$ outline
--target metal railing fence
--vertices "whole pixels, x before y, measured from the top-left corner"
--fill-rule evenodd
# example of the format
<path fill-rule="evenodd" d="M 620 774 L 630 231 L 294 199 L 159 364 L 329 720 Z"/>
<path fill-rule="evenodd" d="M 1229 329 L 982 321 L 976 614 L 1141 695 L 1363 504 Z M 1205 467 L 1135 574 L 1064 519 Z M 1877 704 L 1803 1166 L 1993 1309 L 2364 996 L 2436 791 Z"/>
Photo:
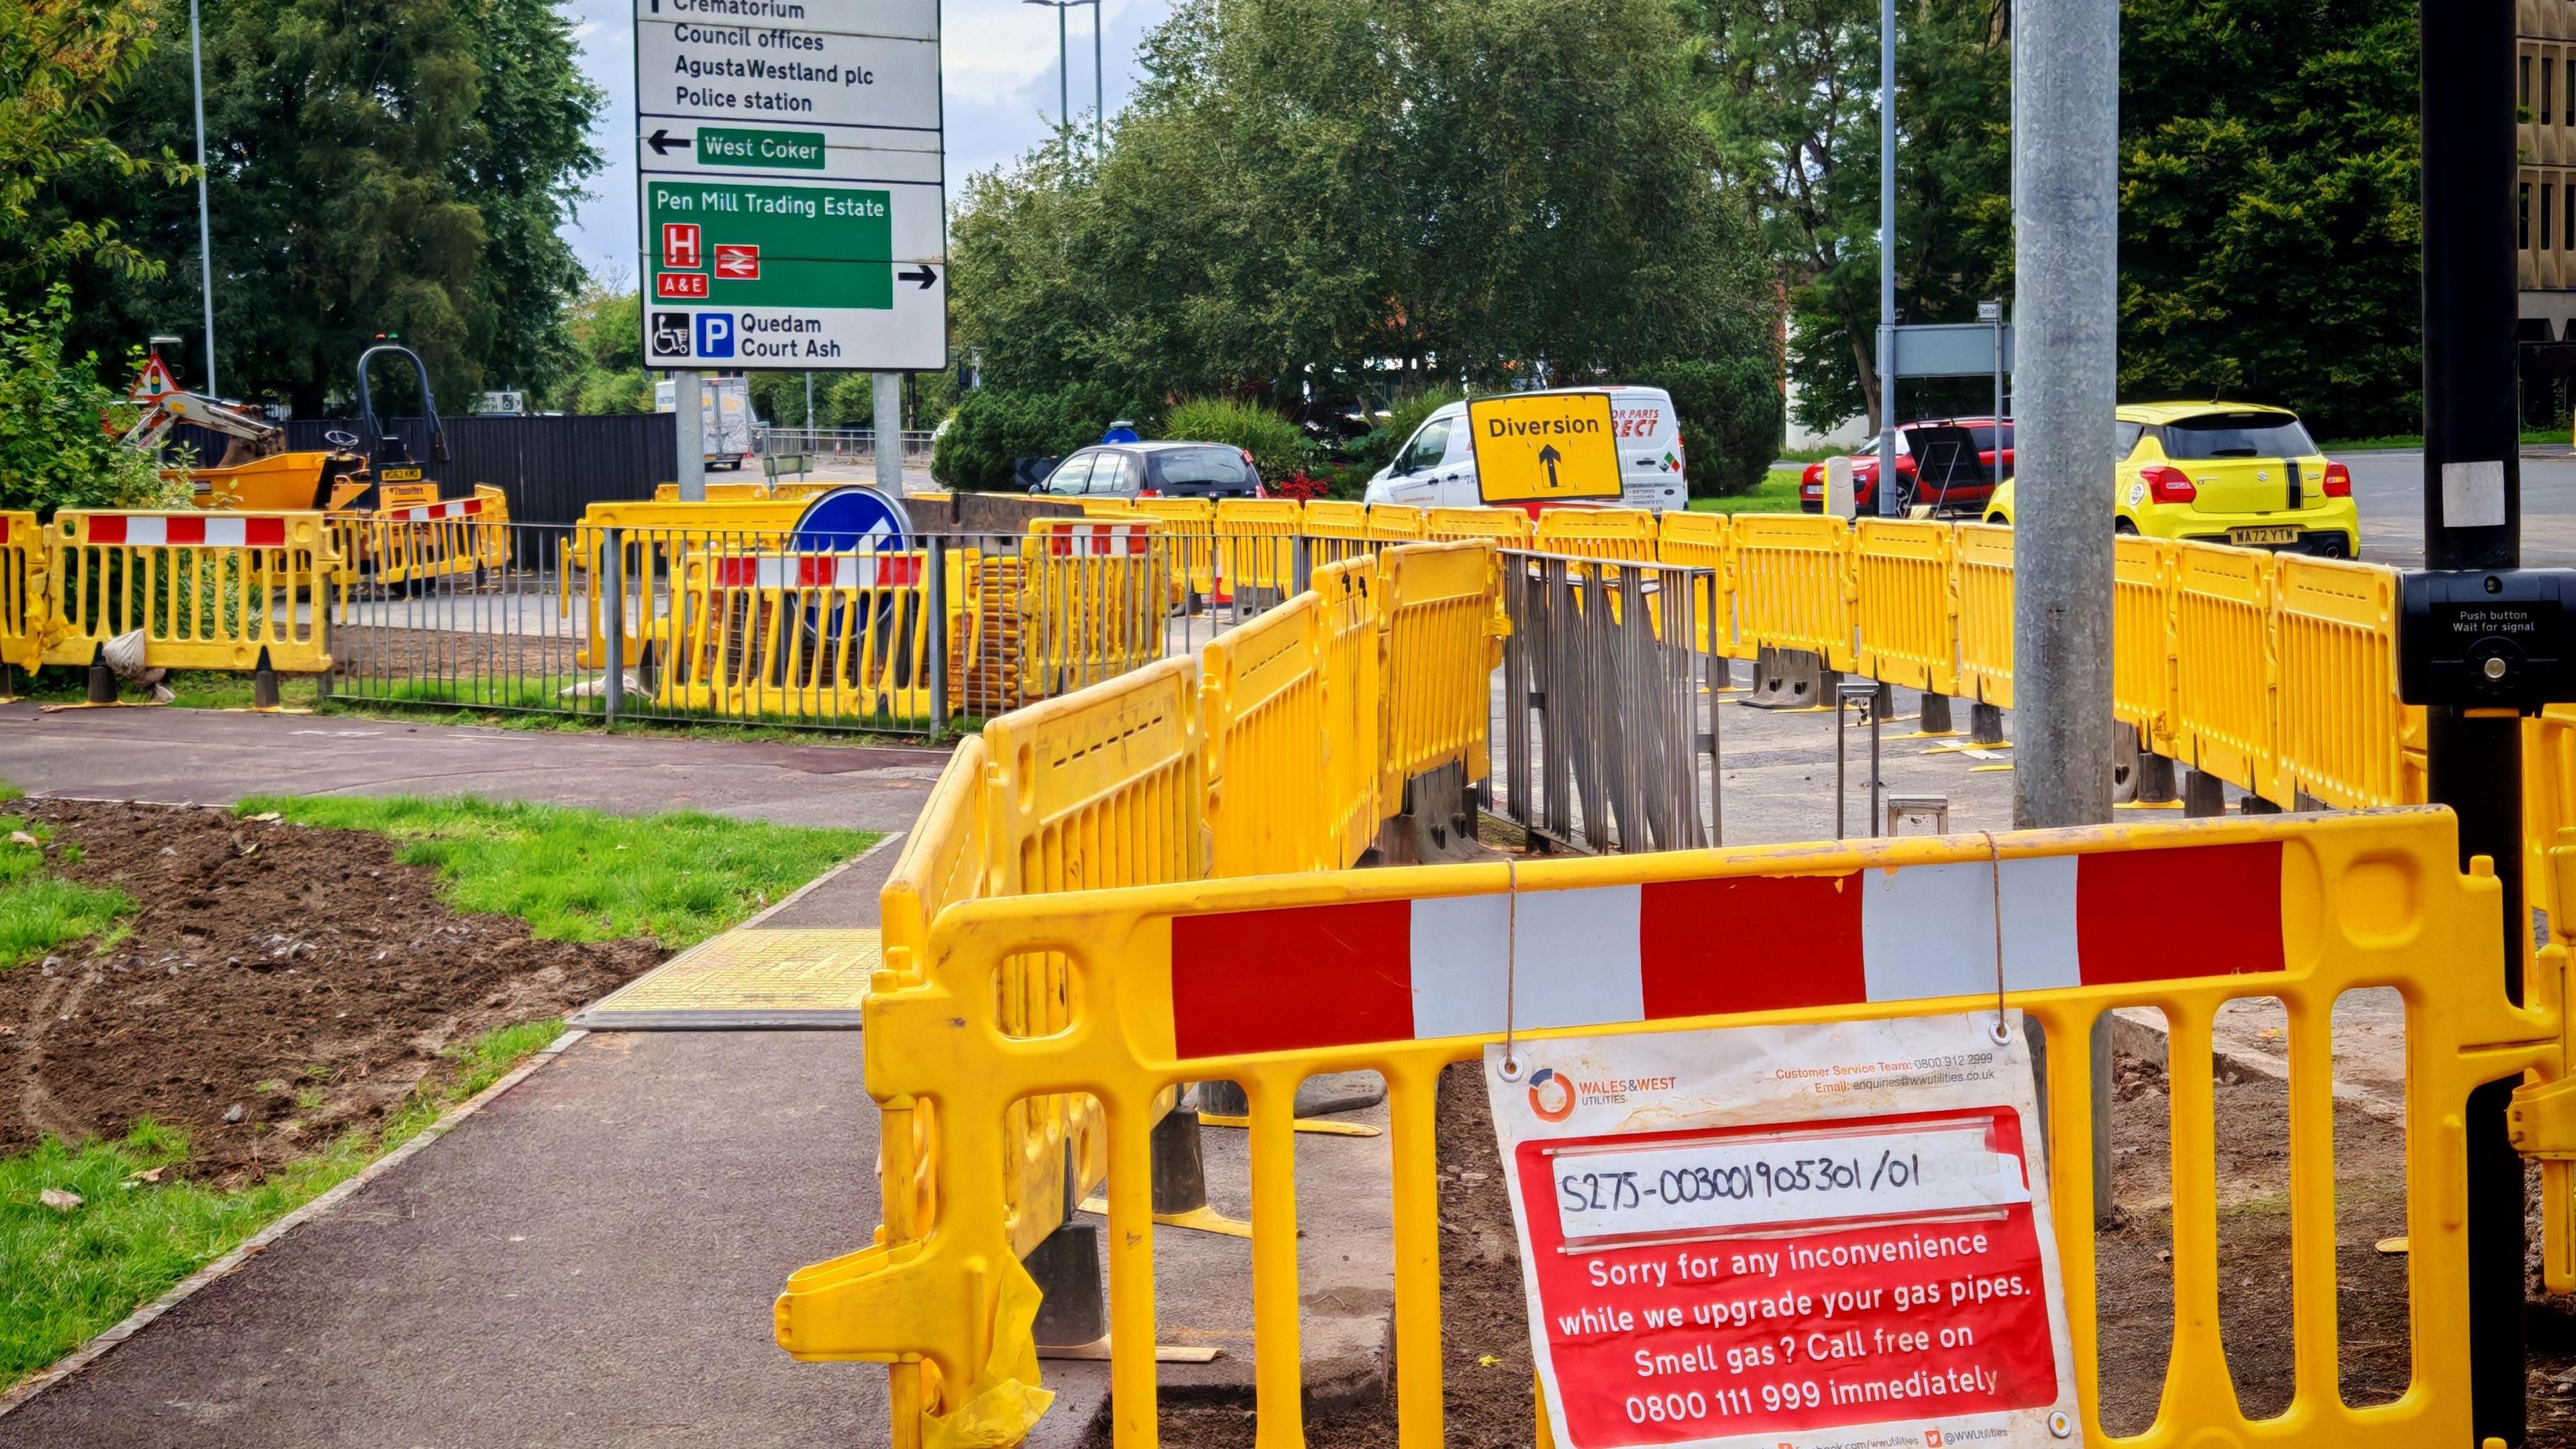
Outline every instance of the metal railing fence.
<path fill-rule="evenodd" d="M 1552 554 L 1504 552 L 1501 602 L 1510 626 L 1503 648 L 1494 810 L 1532 835 L 1557 847 L 1592 852 L 1698 849 L 1722 840 L 1715 695 L 1703 691 L 1717 673 L 1703 630 L 1692 628 L 1690 602 L 1713 586 L 1712 570 L 1657 564 L 1609 566 Z"/>

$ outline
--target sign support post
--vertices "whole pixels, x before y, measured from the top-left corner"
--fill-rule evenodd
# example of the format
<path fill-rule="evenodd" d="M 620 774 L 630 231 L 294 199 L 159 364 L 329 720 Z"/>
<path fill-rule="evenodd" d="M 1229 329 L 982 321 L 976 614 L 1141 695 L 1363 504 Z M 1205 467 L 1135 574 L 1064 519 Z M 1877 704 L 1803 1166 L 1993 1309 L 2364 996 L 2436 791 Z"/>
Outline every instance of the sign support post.
<path fill-rule="evenodd" d="M 890 496 L 901 497 L 903 493 L 903 472 L 901 398 L 903 375 L 899 372 L 879 371 L 872 374 L 875 472 L 876 486 Z"/>
<path fill-rule="evenodd" d="M 676 467 L 675 482 L 682 501 L 696 502 L 705 501 L 704 387 L 701 373 L 693 368 L 673 372 L 673 399 L 676 435 Z"/>

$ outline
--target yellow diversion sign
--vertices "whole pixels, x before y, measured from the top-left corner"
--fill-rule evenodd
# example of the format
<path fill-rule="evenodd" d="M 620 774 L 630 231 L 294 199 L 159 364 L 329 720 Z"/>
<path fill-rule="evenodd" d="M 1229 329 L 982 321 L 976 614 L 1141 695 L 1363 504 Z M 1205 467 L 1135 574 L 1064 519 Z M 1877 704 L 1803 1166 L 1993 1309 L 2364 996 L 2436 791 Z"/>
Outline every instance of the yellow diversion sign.
<path fill-rule="evenodd" d="M 1510 394 L 1471 400 L 1468 407 L 1481 499 L 1490 504 L 1620 497 L 1622 491 L 1609 397 L 1606 392 Z"/>

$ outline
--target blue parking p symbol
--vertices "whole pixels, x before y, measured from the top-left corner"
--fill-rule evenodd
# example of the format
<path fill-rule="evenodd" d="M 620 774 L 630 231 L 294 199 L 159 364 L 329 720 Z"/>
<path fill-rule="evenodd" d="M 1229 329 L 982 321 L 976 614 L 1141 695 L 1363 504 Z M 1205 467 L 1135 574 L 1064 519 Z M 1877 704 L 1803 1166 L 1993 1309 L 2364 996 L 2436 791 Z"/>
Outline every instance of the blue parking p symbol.
<path fill-rule="evenodd" d="M 696 314 L 696 354 L 705 358 L 731 358 L 734 354 L 734 332 L 730 315 L 718 312 L 701 312 Z"/>

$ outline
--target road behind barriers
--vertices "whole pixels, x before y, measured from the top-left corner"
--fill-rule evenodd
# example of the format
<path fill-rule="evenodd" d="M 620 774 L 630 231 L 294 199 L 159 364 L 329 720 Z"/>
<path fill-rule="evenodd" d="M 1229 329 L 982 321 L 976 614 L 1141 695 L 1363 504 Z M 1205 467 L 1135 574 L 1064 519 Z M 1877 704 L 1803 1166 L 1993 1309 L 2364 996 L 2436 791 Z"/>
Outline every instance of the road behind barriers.
<path fill-rule="evenodd" d="M 0 1446 L 398 1446 L 459 1444 L 743 1446 L 886 1442 L 885 1374 L 878 1366 L 796 1364 L 773 1344 L 768 1305 L 791 1270 L 863 1245 L 877 1222 L 877 1114 L 864 1093 L 859 1035 L 851 1032 L 664 1032 L 585 1035 L 452 1132 L 174 1309 L 102 1360 L 0 1419 Z M 911 821 L 941 760 L 934 752 L 469 728 L 363 719 L 136 709 L 36 712 L 0 707 L 0 776 L 34 793 L 220 804 L 256 792 L 469 793 L 634 811 L 693 807 L 746 818 L 900 831 Z M 1833 833 L 1833 715 L 1752 710 L 1720 695 L 1728 844 L 1788 843 Z M 1248 1386 L 1248 1253 L 1239 1240 L 1172 1232 L 1161 1307 L 1165 1336 L 1238 1349 L 1192 1377 L 1208 1389 Z M 2010 828 L 2010 749 L 1968 753 L 1951 740 L 1915 738 L 1917 699 L 1902 690 L 1880 741 L 1888 790 L 1948 797 L 1951 831 Z M 761 928 L 870 928 L 896 846 L 886 846 L 760 921 Z M 1375 1222 L 1306 1222 L 1308 1261 L 1385 1240 L 1384 1169 L 1300 1162 L 1310 1201 L 1330 1201 L 1329 1179 L 1375 1183 Z M 1063 1395 L 1032 1443 L 1077 1444 L 1103 1404 L 1106 1364 L 1049 1364 L 1049 1383 Z M 1344 1389 L 1390 1332 L 1391 1298 L 1357 1293 L 1336 1333 Z M 1241 1133 L 1208 1132 L 1211 1197 L 1222 1211 L 1247 1212 Z M 1847 727 L 1854 833 L 1866 833 L 1867 729 Z"/>

